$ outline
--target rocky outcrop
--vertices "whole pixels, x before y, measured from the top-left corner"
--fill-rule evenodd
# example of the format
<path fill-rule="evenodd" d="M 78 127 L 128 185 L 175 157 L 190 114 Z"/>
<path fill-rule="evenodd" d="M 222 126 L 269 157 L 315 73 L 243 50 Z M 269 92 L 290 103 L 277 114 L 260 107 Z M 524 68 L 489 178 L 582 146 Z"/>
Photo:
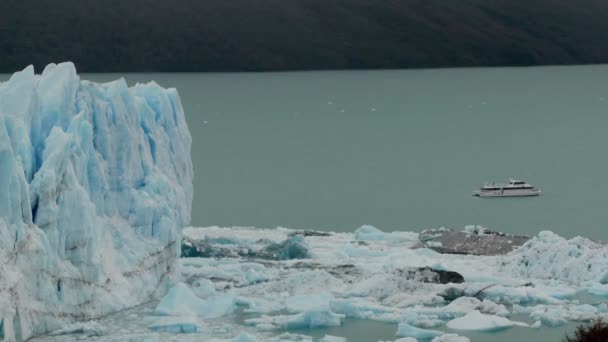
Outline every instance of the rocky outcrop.
<path fill-rule="evenodd" d="M 453 254 L 492 255 L 504 255 L 525 244 L 530 238 L 529 236 L 517 235 L 512 235 L 488 230 L 482 227 L 468 227 L 463 231 L 456 231 L 444 228 L 425 230 L 420 233 L 420 246 L 434 250 L 440 253 Z"/>

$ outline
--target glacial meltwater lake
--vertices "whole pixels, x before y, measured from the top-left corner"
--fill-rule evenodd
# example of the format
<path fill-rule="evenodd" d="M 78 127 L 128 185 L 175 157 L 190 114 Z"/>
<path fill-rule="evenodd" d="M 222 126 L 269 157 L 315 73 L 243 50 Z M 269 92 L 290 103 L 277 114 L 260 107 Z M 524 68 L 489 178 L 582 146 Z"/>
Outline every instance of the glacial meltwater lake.
<path fill-rule="evenodd" d="M 608 241 L 608 180 L 608 157 L 608 66 L 576 66 L 571 67 L 487 68 L 428 70 L 344 71 L 265 73 L 211 73 L 83 74 L 82 78 L 101 82 L 125 77 L 130 84 L 153 80 L 165 87 L 175 87 L 179 91 L 193 138 L 192 155 L 195 171 L 195 188 L 192 218 L 193 226 L 239 226 L 303 228 L 336 231 L 352 231 L 366 223 L 387 231 L 446 227 L 460 229 L 465 225 L 474 224 L 505 232 L 534 235 L 542 230 L 551 230 L 565 237 L 581 236 Z M 541 197 L 482 199 L 473 197 L 470 192 L 486 181 L 503 181 L 511 177 L 520 178 L 542 188 Z M 314 337 L 327 333 L 348 337 L 350 341 L 372 341 L 395 338 L 396 325 L 364 321 L 348 321 L 342 327 L 310 332 Z M 463 334 L 475 341 L 560 341 L 564 332 L 575 325 L 570 324 L 559 328 L 515 328 L 496 334 L 482 333 Z"/>

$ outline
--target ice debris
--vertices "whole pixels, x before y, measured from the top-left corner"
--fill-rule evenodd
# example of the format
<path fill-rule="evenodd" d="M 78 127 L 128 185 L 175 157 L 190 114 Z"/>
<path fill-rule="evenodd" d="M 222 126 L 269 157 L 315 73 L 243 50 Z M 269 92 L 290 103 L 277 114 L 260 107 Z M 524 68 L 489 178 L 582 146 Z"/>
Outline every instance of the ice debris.
<path fill-rule="evenodd" d="M 199 332 L 203 330 L 202 326 L 198 320 L 194 317 L 157 317 L 152 323 L 148 325 L 148 329 L 159 332 L 172 333 L 195 333 Z"/>
<path fill-rule="evenodd" d="M 234 305 L 241 307 L 247 315 L 245 322 L 248 328 L 263 334 L 285 330 L 340 325 L 346 317 L 400 324 L 401 333 L 415 335 L 430 331 L 440 332 L 443 327 L 468 330 L 496 330 L 524 324 L 508 318 L 516 314 L 543 325 L 550 325 L 563 321 L 581 320 L 608 316 L 608 306 L 580 304 L 576 295 L 582 291 L 603 286 L 600 281 L 604 274 L 584 274 L 585 281 L 570 281 L 568 276 L 557 275 L 551 278 L 541 273 L 538 278 L 528 269 L 539 267 L 536 263 L 545 261 L 543 257 L 531 258 L 530 264 L 503 265 L 504 260 L 517 260 L 526 255 L 538 255 L 535 246 L 548 236 L 535 237 L 523 246 L 503 256 L 485 255 L 441 254 L 420 246 L 418 239 L 379 231 L 365 226 L 357 237 L 355 233 L 316 233 L 309 231 L 305 234 L 284 228 L 275 229 L 225 228 L 186 229 L 186 238 L 191 241 L 207 241 L 235 257 L 217 258 L 185 258 L 180 261 L 180 271 L 186 283 L 200 288 L 204 296 L 216 297 L 222 294 L 234 296 Z M 253 259 L 247 254 L 233 251 L 253 250 L 253 255 L 271 244 L 279 244 L 294 236 L 300 236 L 308 251 L 305 259 Z M 466 341 L 466 337 L 453 335 L 432 337 L 442 341 Z M 602 244 L 594 243 L 601 259 Z M 582 267 L 577 272 L 594 272 Z M 601 261 L 592 260 L 599 270 Z"/>
<path fill-rule="evenodd" d="M 438 336 L 442 336 L 443 332 L 434 330 L 423 329 L 415 327 L 406 323 L 399 323 L 397 331 L 397 336 L 404 337 L 412 337 L 418 339 L 431 339 Z"/>
<path fill-rule="evenodd" d="M 265 316 L 245 320 L 245 324 L 252 325 L 264 330 L 283 329 L 311 329 L 325 327 L 340 326 L 345 316 L 343 315 L 334 313 L 329 310 L 312 310 L 293 315 L 287 315 Z"/>
<path fill-rule="evenodd" d="M 240 333 L 239 335 L 232 340 L 232 342 L 255 342 L 259 341 L 253 336 L 245 333 Z"/>
<path fill-rule="evenodd" d="M 493 315 L 482 314 L 479 310 L 474 310 L 466 315 L 452 320 L 447 323 L 447 327 L 451 329 L 458 330 L 490 331 L 496 331 L 512 327 L 516 325 L 523 326 L 528 326 L 527 324 L 520 322 L 512 321 L 504 317 Z"/>
<path fill-rule="evenodd" d="M 220 294 L 203 299 L 196 296 L 185 283 L 178 283 L 168 291 L 167 295 L 162 299 L 155 309 L 155 313 L 160 315 L 189 317 L 196 316 L 203 318 L 218 318 L 229 314 L 233 312 L 235 307 L 234 303 L 235 299 L 233 295 L 229 294 Z"/>
<path fill-rule="evenodd" d="M 101 324 L 95 321 L 91 321 L 87 322 L 79 322 L 70 324 L 60 329 L 54 331 L 49 334 L 52 336 L 72 334 L 81 334 L 88 337 L 95 336 L 104 336 L 107 332 L 107 328 Z"/>
<path fill-rule="evenodd" d="M 326 335 L 320 339 L 319 338 L 319 342 L 347 342 L 347 339 L 343 337 L 328 335 Z"/>
<path fill-rule="evenodd" d="M 445 334 L 435 338 L 430 342 L 470 342 L 470 339 L 464 336 L 462 336 L 455 334 Z"/>
<path fill-rule="evenodd" d="M 280 260 L 303 259 L 307 257 L 308 253 L 308 249 L 303 236 L 298 234 L 287 237 L 284 241 L 276 242 L 260 239 L 254 244 L 250 244 L 246 241 L 236 239 L 232 240 L 226 239 L 217 239 L 207 238 L 202 240 L 184 239 L 182 243 L 182 257 L 198 257 L 211 258 L 242 257 L 272 260 Z"/>

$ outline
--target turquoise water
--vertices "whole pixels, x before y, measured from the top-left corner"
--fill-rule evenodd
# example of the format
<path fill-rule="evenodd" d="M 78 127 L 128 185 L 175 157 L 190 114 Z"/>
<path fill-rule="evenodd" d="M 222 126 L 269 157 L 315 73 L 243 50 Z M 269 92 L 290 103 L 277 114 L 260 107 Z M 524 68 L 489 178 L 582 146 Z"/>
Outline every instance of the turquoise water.
<path fill-rule="evenodd" d="M 534 234 L 547 228 L 566 236 L 579 235 L 608 241 L 608 214 L 603 198 L 608 192 L 608 159 L 604 156 L 608 142 L 608 66 L 578 66 L 571 67 L 456 69 L 400 71 L 368 71 L 226 74 L 127 74 L 129 82 L 155 80 L 164 86 L 177 87 L 181 95 L 193 139 L 192 154 L 196 174 L 192 224 L 198 226 L 207 225 L 308 228 L 343 231 L 351 231 L 363 224 L 371 224 L 385 230 L 415 230 L 442 226 L 459 228 L 467 224 L 478 224 L 506 232 Z M 471 197 L 471 191 L 485 181 L 503 180 L 516 176 L 542 188 L 543 194 L 538 198 L 479 199 Z M 119 75 L 84 75 L 99 80 L 110 80 Z"/>

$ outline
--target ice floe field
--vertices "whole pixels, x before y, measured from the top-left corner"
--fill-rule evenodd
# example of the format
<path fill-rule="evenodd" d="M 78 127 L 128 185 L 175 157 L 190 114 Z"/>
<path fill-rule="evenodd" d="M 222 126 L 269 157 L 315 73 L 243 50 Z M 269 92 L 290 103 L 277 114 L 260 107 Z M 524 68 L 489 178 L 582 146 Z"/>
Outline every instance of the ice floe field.
<path fill-rule="evenodd" d="M 549 231 L 542 232 L 517 249 L 505 255 L 491 256 L 441 254 L 433 250 L 413 232 L 383 232 L 371 226 L 364 226 L 351 233 L 333 233 L 287 229 L 229 228 L 185 228 L 182 249 L 183 257 L 179 261 L 179 281 L 160 302 L 153 302 L 95 322 L 75 325 L 39 339 L 44 341 L 77 340 L 87 335 L 101 341 L 344 341 L 368 341 L 364 335 L 343 337 L 324 333 L 341 332 L 337 327 L 363 321 L 378 322 L 390 340 L 405 341 L 465 342 L 480 336 L 491 337 L 496 331 L 554 329 L 600 317 L 608 318 L 608 306 L 603 300 L 608 294 L 608 246 L 582 238 L 565 239 Z M 74 335 L 59 335 L 71 331 L 82 332 Z"/>

